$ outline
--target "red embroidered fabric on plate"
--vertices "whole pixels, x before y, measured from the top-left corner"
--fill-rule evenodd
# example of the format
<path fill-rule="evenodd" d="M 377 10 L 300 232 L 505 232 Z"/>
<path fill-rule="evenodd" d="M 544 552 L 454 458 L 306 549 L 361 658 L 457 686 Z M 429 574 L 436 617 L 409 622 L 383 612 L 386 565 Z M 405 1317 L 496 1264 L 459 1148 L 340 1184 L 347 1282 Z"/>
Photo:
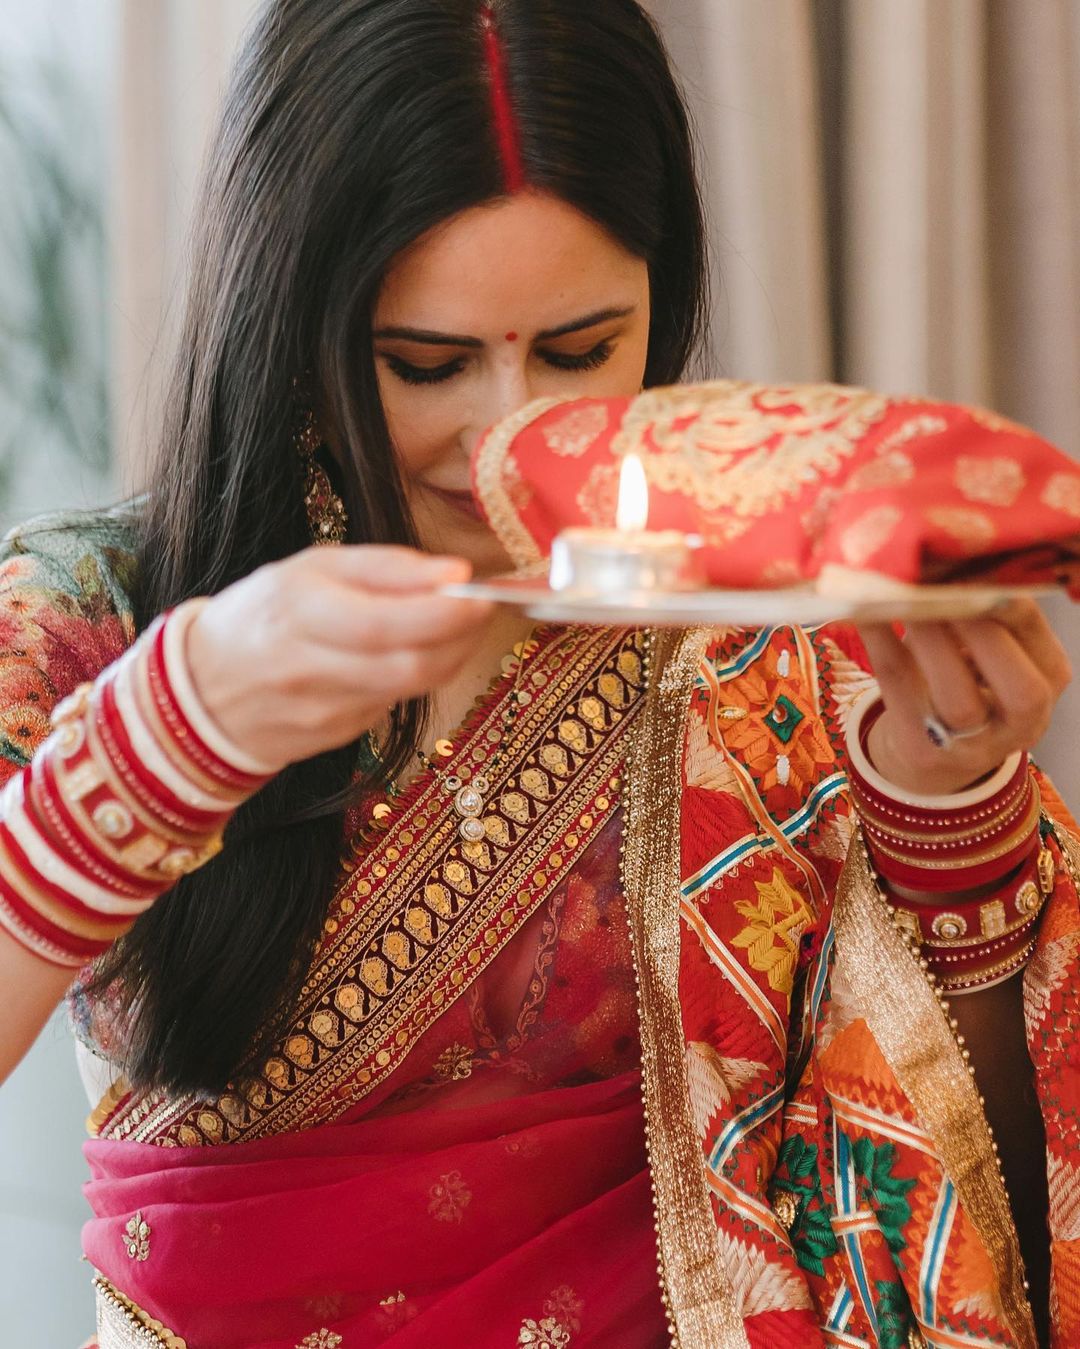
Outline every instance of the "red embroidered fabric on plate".
<path fill-rule="evenodd" d="M 650 489 L 650 529 L 677 528 L 704 538 L 701 560 L 711 584 L 723 587 L 779 587 L 819 578 L 828 567 L 874 572 L 904 583 L 983 582 L 1024 585 L 1060 584 L 1080 598 L 1080 467 L 1036 434 L 986 411 L 927 401 L 899 399 L 836 385 L 774 386 L 725 381 L 647 391 L 633 399 L 537 403 L 489 432 L 473 464 L 477 494 L 512 557 L 521 565 L 542 560 L 558 530 L 570 526 L 610 527 L 614 522 L 620 460 L 630 452 L 642 456 Z"/>

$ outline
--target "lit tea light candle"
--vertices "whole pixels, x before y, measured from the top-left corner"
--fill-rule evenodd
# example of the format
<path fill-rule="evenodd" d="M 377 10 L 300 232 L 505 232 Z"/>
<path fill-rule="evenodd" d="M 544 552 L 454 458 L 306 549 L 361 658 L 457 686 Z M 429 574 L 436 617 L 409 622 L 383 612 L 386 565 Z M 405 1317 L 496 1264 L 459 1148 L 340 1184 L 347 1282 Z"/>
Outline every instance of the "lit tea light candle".
<path fill-rule="evenodd" d="M 569 528 L 557 535 L 552 544 L 549 581 L 552 590 L 590 595 L 605 595 L 700 588 L 702 580 L 694 564 L 694 549 L 700 546 L 700 540 L 676 530 L 648 531 L 648 489 L 642 459 L 630 453 L 622 460 L 615 529 Z"/>

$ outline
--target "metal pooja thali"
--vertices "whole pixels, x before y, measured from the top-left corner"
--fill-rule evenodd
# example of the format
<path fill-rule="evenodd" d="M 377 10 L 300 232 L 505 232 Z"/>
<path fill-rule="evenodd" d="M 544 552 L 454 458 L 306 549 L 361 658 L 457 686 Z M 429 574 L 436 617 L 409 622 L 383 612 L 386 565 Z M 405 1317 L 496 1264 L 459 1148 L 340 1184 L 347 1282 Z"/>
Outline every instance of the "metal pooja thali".
<path fill-rule="evenodd" d="M 547 577 L 516 574 L 445 587 L 444 594 L 520 607 L 528 616 L 546 622 L 608 626 L 644 625 L 666 627 L 727 626 L 751 628 L 782 625 L 815 626 L 839 620 L 859 623 L 961 620 L 984 616 L 1015 598 L 1048 595 L 1054 588 L 1011 587 L 969 584 L 910 586 L 881 584 L 881 578 L 870 578 L 863 594 L 850 585 L 840 594 L 810 584 L 776 589 L 697 589 L 601 593 L 551 589 Z"/>

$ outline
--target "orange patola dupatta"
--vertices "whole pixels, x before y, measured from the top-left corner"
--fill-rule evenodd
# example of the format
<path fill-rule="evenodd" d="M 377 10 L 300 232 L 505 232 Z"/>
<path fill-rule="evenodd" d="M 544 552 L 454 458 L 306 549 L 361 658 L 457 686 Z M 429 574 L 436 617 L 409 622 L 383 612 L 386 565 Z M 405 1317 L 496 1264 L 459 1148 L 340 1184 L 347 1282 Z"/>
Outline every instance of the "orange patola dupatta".
<path fill-rule="evenodd" d="M 681 1345 L 1035 1346 L 1014 1222 L 977 1090 L 938 1000 L 878 896 L 848 801 L 843 734 L 849 712 L 872 680 L 854 631 L 837 626 L 706 630 L 660 637 L 632 776 L 624 873 L 640 979 L 643 1069 L 662 1279 Z M 566 525 L 611 525 L 620 457 L 640 453 L 652 491 L 650 525 L 701 533 L 706 574 L 715 585 L 772 586 L 818 581 L 826 567 L 872 570 L 904 584 L 983 580 L 1078 587 L 1080 470 L 1034 434 L 983 412 L 826 386 L 780 388 L 724 383 L 605 402 L 535 405 L 489 435 L 476 456 L 477 493 L 517 565 L 532 569 Z M 1027 1037 L 1047 1133 L 1055 1347 L 1072 1345 L 1080 1332 L 1080 1250 L 1071 1201 L 1078 1165 L 1072 1121 L 1080 1104 L 1076 1049 L 1079 928 L 1075 824 L 1040 774 L 1055 883 L 1025 982 Z"/>

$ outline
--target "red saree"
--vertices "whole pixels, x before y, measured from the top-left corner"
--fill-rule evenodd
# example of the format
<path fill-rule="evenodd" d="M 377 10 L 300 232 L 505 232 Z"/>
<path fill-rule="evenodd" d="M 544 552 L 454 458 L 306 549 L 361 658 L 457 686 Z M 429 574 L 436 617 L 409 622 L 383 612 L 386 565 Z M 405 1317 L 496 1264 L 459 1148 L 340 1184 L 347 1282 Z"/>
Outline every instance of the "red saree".
<path fill-rule="evenodd" d="M 521 674 L 532 699 L 519 723 L 483 845 L 462 844 L 445 797 L 430 775 L 415 782 L 384 829 L 366 807 L 350 821 L 351 846 L 297 1027 L 254 1087 L 210 1104 L 117 1094 L 87 1152 L 93 1176 L 86 1192 L 96 1215 L 83 1234 L 86 1256 L 100 1273 L 104 1317 L 140 1316 L 167 1342 L 227 1346 L 491 1344 L 657 1346 L 668 1340 L 655 1270 L 649 1175 L 646 1169 L 632 960 L 619 879 L 620 816 L 616 799 L 641 690 L 640 635 L 545 631 Z M 482 770 L 513 683 L 508 676 L 470 719 L 447 766 L 462 775 Z M 354 1065 L 343 1083 L 341 1059 Z"/>

